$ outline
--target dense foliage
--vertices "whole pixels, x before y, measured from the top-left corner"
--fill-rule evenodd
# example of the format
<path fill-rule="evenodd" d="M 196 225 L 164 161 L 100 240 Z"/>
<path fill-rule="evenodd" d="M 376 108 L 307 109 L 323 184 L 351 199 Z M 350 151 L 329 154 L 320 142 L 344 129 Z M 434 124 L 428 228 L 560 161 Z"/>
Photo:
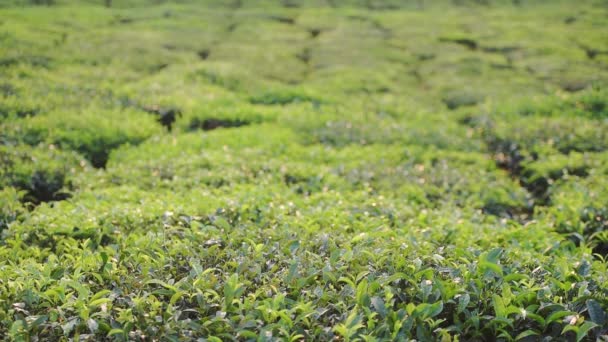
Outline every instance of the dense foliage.
<path fill-rule="evenodd" d="M 140 340 L 260 341 L 511 340 L 608 340 L 608 8 L 605 1 L 391 1 L 270 0 L 260 1 L 160 1 L 0 0 L 0 336 L 17 341 Z"/>

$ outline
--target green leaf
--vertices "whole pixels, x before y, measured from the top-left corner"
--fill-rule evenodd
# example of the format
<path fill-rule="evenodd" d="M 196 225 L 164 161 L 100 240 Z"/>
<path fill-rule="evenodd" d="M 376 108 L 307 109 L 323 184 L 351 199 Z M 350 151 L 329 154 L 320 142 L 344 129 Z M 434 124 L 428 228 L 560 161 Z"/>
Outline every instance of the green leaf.
<path fill-rule="evenodd" d="M 231 227 L 228 221 L 222 217 L 216 216 L 213 222 L 213 223 L 216 227 L 225 230 L 230 230 L 231 228 Z"/>
<path fill-rule="evenodd" d="M 513 327 L 513 319 L 508 318 L 504 317 L 495 317 L 491 322 L 491 324 L 494 324 L 498 326 L 510 326 L 512 329 Z"/>
<path fill-rule="evenodd" d="M 109 331 L 107 335 L 109 337 L 115 335 L 124 335 L 124 330 L 116 328 L 114 328 Z"/>
<path fill-rule="evenodd" d="M 18 341 L 25 341 L 24 336 L 22 335 L 24 335 L 26 331 L 25 322 L 22 320 L 17 320 L 12 323 L 12 324 L 9 331 L 10 336 L 14 339 Z"/>
<path fill-rule="evenodd" d="M 180 291 L 178 291 L 174 293 L 170 299 L 170 305 L 175 305 L 175 304 L 184 294 L 184 292 Z"/>
<path fill-rule="evenodd" d="M 496 248 L 487 253 L 489 254 L 487 254 L 484 259 L 487 261 L 487 262 L 495 264 L 499 261 L 500 257 L 503 253 L 504 250 L 501 248 Z"/>
<path fill-rule="evenodd" d="M 102 263 L 100 267 L 98 272 L 102 273 L 104 271 L 105 265 L 106 265 L 109 258 L 106 252 L 101 252 L 100 254 L 102 261 Z"/>
<path fill-rule="evenodd" d="M 416 306 L 414 303 L 408 303 L 406 306 L 406 311 L 409 315 L 413 315 L 413 314 L 416 310 L 417 307 Z"/>
<path fill-rule="evenodd" d="M 591 265 L 588 261 L 584 260 L 580 265 L 577 270 L 577 274 L 584 277 L 588 275 L 591 269 Z"/>
<path fill-rule="evenodd" d="M 238 274 L 234 273 L 227 279 L 224 285 L 224 300 L 227 311 L 230 307 L 231 308 L 233 300 L 241 295 L 244 290 L 243 286 L 239 283 L 239 279 Z"/>
<path fill-rule="evenodd" d="M 371 298 L 371 304 L 375 311 L 379 313 L 382 318 L 386 317 L 387 311 L 385 305 L 385 304 L 382 298 L 377 296 L 375 296 Z"/>
<path fill-rule="evenodd" d="M 590 322 L 586 322 L 581 325 L 576 333 L 576 341 L 578 342 L 585 338 L 589 332 L 589 331 L 598 326 L 596 323 Z"/>
<path fill-rule="evenodd" d="M 254 339 L 258 337 L 258 334 L 250 330 L 243 329 L 238 332 L 238 336 L 242 338 L 250 339 Z M 216 341 L 209 338 L 208 337 L 208 341 Z M 220 338 L 219 340 L 218 338 L 217 341 L 221 342 Z"/>
<path fill-rule="evenodd" d="M 499 296 L 495 294 L 492 297 L 492 301 L 494 310 L 497 318 L 504 318 L 507 316 L 506 309 L 503 299 Z"/>
<path fill-rule="evenodd" d="M 38 316 L 32 316 L 28 318 L 35 318 L 33 321 L 29 322 L 29 329 L 35 328 L 46 322 L 48 320 L 48 316 L 46 315 L 42 315 Z"/>
<path fill-rule="evenodd" d="M 424 303 L 417 305 L 411 316 L 418 317 L 423 320 L 429 318 L 431 318 L 438 315 L 442 312 L 443 308 L 443 303 L 444 302 L 440 301 L 433 304 Z"/>
<path fill-rule="evenodd" d="M 345 322 L 334 327 L 334 331 L 341 335 L 348 341 L 356 334 L 358 330 L 365 326 L 361 323 L 361 316 L 356 313 L 358 312 L 354 311 L 346 318 Z"/>
<path fill-rule="evenodd" d="M 556 311 L 547 317 L 546 322 L 547 325 L 564 317 L 575 314 L 574 312 L 570 311 Z"/>
<path fill-rule="evenodd" d="M 359 283 L 356 290 L 356 300 L 359 305 L 364 306 L 366 305 L 367 295 L 368 283 L 367 279 L 362 279 Z"/>
<path fill-rule="evenodd" d="M 289 245 L 289 249 L 291 254 L 294 255 L 299 248 L 300 246 L 300 242 L 297 240 L 293 240 Z"/>
<path fill-rule="evenodd" d="M 440 314 L 443 310 L 443 303 L 444 302 L 440 301 L 433 304 L 429 307 L 428 316 L 429 317 L 434 317 Z"/>
<path fill-rule="evenodd" d="M 98 292 L 90 298 L 90 301 L 93 301 L 102 297 L 110 293 L 111 293 L 111 291 L 106 289 L 107 290 L 102 290 Z"/>
<path fill-rule="evenodd" d="M 528 318 L 535 321 L 541 326 L 546 326 L 546 322 L 544 318 L 541 316 L 537 314 L 531 313 L 527 313 L 527 318 Z"/>
<path fill-rule="evenodd" d="M 103 304 L 112 302 L 112 299 L 108 298 L 101 298 L 94 300 L 89 303 L 88 306 L 92 309 L 102 305 Z"/>
<path fill-rule="evenodd" d="M 65 269 L 61 267 L 57 267 L 59 268 L 56 268 L 52 271 L 51 276 L 52 279 L 57 280 L 61 279 L 61 278 L 64 274 Z"/>
<path fill-rule="evenodd" d="M 526 330 L 516 336 L 515 339 L 517 341 L 521 340 L 527 337 L 539 335 L 539 333 L 533 330 Z"/>
<path fill-rule="evenodd" d="M 346 277 L 340 277 L 338 280 L 338 282 L 343 282 L 349 285 L 353 290 L 357 288 L 357 287 L 354 282 L 350 279 Z"/>
<path fill-rule="evenodd" d="M 176 287 L 169 284 L 160 280 L 156 279 L 152 279 L 145 282 L 147 284 L 155 284 L 160 285 L 171 291 L 176 292 L 179 290 Z"/>
<path fill-rule="evenodd" d="M 600 304 L 596 301 L 592 299 L 588 299 L 586 303 L 587 308 L 591 321 L 599 325 L 603 325 L 606 319 L 606 315 Z"/>
<path fill-rule="evenodd" d="M 577 327 L 579 326 L 573 325 L 568 324 L 562 329 L 561 334 L 562 335 L 566 333 L 567 332 L 571 331 L 578 332 L 579 328 Z"/>
<path fill-rule="evenodd" d="M 503 271 L 500 265 L 494 263 L 482 261 L 482 262 L 479 263 L 479 269 L 483 271 L 490 270 L 497 274 L 497 275 L 501 276 L 503 275 Z"/>
<path fill-rule="evenodd" d="M 457 312 L 460 313 L 464 312 L 470 301 L 470 295 L 467 293 L 460 295 L 458 299 L 458 305 Z"/>
<path fill-rule="evenodd" d="M 529 279 L 529 276 L 524 274 L 507 274 L 503 279 L 504 282 L 515 281 L 515 282 L 526 279 Z"/>

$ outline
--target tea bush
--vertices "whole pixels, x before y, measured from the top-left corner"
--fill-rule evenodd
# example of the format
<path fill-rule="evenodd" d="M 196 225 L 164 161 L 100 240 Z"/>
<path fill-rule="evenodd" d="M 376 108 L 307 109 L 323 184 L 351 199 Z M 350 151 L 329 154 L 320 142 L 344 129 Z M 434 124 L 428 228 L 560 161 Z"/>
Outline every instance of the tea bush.
<path fill-rule="evenodd" d="M 0 337 L 17 341 L 125 341 L 129 340 L 206 341 L 605 341 L 608 337 L 608 153 L 606 9 L 602 1 L 337 1 L 114 1 L 58 0 L 47 3 L 16 0 L 0 3 Z"/>
<path fill-rule="evenodd" d="M 156 133 L 162 131 L 151 116 L 144 113 L 130 113 L 126 111 L 95 111 L 87 113 L 51 113 L 24 119 L 11 126 L 7 139 L 34 146 L 43 143 L 56 145 L 61 149 L 79 151 L 94 167 L 104 167 L 112 150 L 123 144 L 137 144 Z"/>
<path fill-rule="evenodd" d="M 53 145 L 48 147 L 42 146 L 34 149 L 18 146 L 0 146 L 0 159 L 2 163 L 0 170 L 0 186 L 8 191 L 15 188 L 26 192 L 20 196 L 14 195 L 18 197 L 23 197 L 23 200 L 36 203 L 48 201 L 65 199 L 69 194 L 72 176 L 87 166 L 75 153 L 58 151 Z"/>

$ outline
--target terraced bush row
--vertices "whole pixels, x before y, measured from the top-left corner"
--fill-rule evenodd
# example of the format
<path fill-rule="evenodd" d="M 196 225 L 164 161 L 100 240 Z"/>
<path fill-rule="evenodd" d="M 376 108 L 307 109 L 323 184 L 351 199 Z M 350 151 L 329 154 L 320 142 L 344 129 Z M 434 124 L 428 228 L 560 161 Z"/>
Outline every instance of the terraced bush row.
<path fill-rule="evenodd" d="M 146 192 L 123 186 L 57 204 L 54 208 L 44 205 L 36 209 L 39 214 L 11 227 L 4 241 L 14 247 L 3 258 L 20 262 L 21 267 L 5 267 L 5 274 L 24 286 L 5 288 L 3 296 L 18 299 L 17 305 L 3 307 L 5 323 L 9 317 L 32 317 L 12 324 L 10 333 L 48 336 L 97 334 L 122 339 L 144 336 L 235 337 L 246 339 L 262 334 L 280 338 L 330 339 L 334 337 L 419 338 L 455 334 L 487 339 L 499 335 L 508 336 L 559 335 L 565 327 L 583 336 L 603 320 L 601 298 L 594 295 L 605 291 L 605 263 L 587 256 L 584 247 L 572 248 L 555 234 L 539 233 L 540 223 L 529 225 L 484 223 L 483 216 L 448 208 L 441 210 L 397 210 L 406 217 L 390 229 L 387 216 L 374 214 L 373 208 L 384 209 L 399 202 L 362 192 L 342 196 L 337 191 L 302 197 L 273 187 L 245 185 L 226 191 L 195 191 L 179 194 Z M 352 211 L 367 206 L 370 211 Z M 331 235 L 323 227 L 332 226 Z"/>
<path fill-rule="evenodd" d="M 52 147 L 25 148 L 14 146 L 0 146 L 0 160 L 2 161 L 0 169 L 0 186 L 10 192 L 14 189 L 18 189 L 24 192 L 23 199 L 28 202 L 37 203 L 68 198 L 71 188 L 71 179 L 75 173 L 83 167 L 77 155 L 56 150 Z"/>
<path fill-rule="evenodd" d="M 498 165 L 508 170 L 534 198 L 534 203 L 542 207 L 539 211 L 542 219 L 546 219 L 556 231 L 562 233 L 577 245 L 585 244 L 593 249 L 602 259 L 606 254 L 605 219 L 603 212 L 607 198 L 605 181 L 608 171 L 606 167 L 606 148 L 604 135 L 607 121 L 605 116 L 606 98 L 605 90 L 598 88 L 563 98 L 548 96 L 533 102 L 529 101 L 501 114 L 493 116 L 490 123 L 482 115 L 473 121 L 477 126 L 481 135 L 485 137 Z"/>

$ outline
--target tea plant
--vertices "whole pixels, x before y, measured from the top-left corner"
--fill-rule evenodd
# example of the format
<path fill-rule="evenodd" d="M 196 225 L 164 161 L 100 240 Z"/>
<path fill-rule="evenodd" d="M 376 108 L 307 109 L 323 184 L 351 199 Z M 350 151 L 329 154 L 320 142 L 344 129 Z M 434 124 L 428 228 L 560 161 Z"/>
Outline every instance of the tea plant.
<path fill-rule="evenodd" d="M 608 339 L 608 82 L 608 47 L 605 31 L 607 10 L 603 1 L 377 1 L 149 1 L 13 0 L 0 3 L 0 337 L 17 341 L 165 341 L 463 341 L 603 341 Z"/>

